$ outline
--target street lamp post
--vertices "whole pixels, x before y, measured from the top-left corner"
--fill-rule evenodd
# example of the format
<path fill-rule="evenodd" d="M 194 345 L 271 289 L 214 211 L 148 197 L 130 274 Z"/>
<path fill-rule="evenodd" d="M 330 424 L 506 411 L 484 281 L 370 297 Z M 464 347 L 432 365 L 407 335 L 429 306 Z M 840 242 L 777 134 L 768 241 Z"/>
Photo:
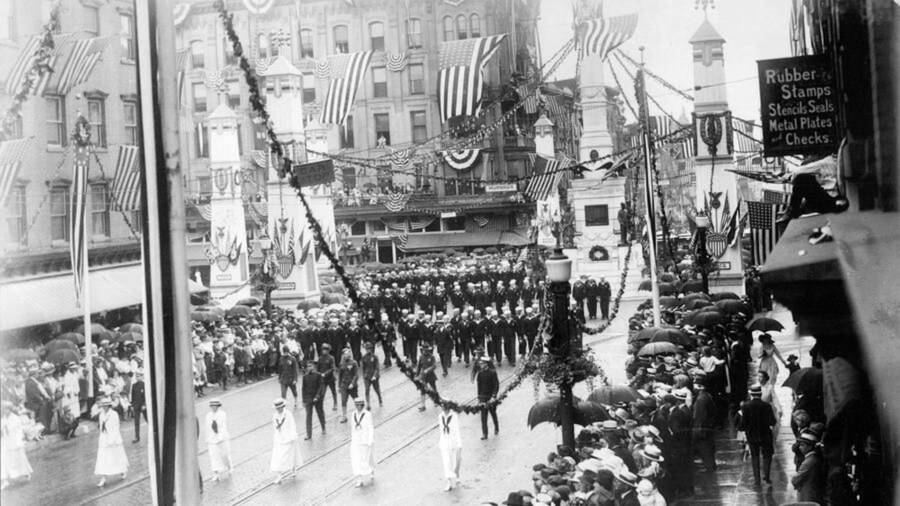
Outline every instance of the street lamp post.
<path fill-rule="evenodd" d="M 570 356 L 571 350 L 571 341 L 569 315 L 569 296 L 571 288 L 570 281 L 572 266 L 572 260 L 563 254 L 561 248 L 557 247 L 545 263 L 547 273 L 550 283 L 549 287 L 553 297 L 553 331 L 550 350 L 557 358 L 564 360 Z M 572 381 L 568 379 L 560 382 L 560 421 L 563 445 L 575 450 L 574 407 L 572 389 Z"/>
<path fill-rule="evenodd" d="M 698 241 L 697 264 L 700 269 L 702 280 L 702 289 L 703 293 L 709 294 L 709 271 L 708 266 L 709 260 L 709 256 L 706 245 L 706 239 L 707 229 L 709 225 L 709 218 L 703 214 L 696 217 L 696 223 L 698 231 L 697 243 Z"/>

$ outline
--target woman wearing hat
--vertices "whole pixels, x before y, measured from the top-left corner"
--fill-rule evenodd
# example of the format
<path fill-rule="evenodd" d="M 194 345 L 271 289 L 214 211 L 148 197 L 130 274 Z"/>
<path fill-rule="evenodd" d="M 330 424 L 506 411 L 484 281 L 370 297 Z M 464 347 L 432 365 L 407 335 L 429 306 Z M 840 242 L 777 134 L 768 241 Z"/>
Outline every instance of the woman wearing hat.
<path fill-rule="evenodd" d="M 118 475 L 124 480 L 127 474 L 128 460 L 124 448 L 120 430 L 120 421 L 118 413 L 111 408 L 112 404 L 111 399 L 103 398 L 98 403 L 100 410 L 98 418 L 99 430 L 97 459 L 94 473 L 101 476 L 101 480 L 97 486 L 101 487 L 105 486 L 107 476 Z"/>
<path fill-rule="evenodd" d="M 22 420 L 18 414 L 13 411 L 13 404 L 8 401 L 2 401 L 2 417 L 0 421 L 3 436 L 0 440 L 0 488 L 5 489 L 11 481 L 24 477 L 26 482 L 31 480 L 32 469 L 26 455 L 24 443 L 25 435 Z"/>
<path fill-rule="evenodd" d="M 279 485 L 286 474 L 294 475 L 297 468 L 303 463 L 299 451 L 296 427 L 292 413 L 285 409 L 286 403 L 283 398 L 277 398 L 273 404 L 275 411 L 273 415 L 273 446 L 269 469 L 277 474 L 274 483 Z"/>
<path fill-rule="evenodd" d="M 447 482 L 444 490 L 449 491 L 455 486 L 459 486 L 459 472 L 461 461 L 461 438 L 459 426 L 459 415 L 451 411 L 448 406 L 443 406 L 442 411 L 438 417 L 439 443 L 439 447 L 441 454 L 444 476 Z"/>
<path fill-rule="evenodd" d="M 227 426 L 227 417 L 225 412 L 221 408 L 221 403 L 218 399 L 209 401 L 210 410 L 206 416 L 206 441 L 211 463 L 211 468 L 213 472 L 213 480 L 218 482 L 220 473 L 230 473 L 233 469 L 233 465 L 231 456 L 230 437 Z"/>
<path fill-rule="evenodd" d="M 759 363 L 758 370 L 767 372 L 772 383 L 777 383 L 779 368 L 776 359 L 786 367 L 787 363 L 782 357 L 773 340 L 770 334 L 764 333 L 757 338 L 761 344 L 760 358 Z"/>
<path fill-rule="evenodd" d="M 350 450 L 351 461 L 353 473 L 357 478 L 357 487 L 362 487 L 366 478 L 374 479 L 374 467 L 375 463 L 373 450 L 374 436 L 374 426 L 371 413 L 367 410 L 365 401 L 358 397 L 355 401 L 356 410 L 352 415 Z"/>

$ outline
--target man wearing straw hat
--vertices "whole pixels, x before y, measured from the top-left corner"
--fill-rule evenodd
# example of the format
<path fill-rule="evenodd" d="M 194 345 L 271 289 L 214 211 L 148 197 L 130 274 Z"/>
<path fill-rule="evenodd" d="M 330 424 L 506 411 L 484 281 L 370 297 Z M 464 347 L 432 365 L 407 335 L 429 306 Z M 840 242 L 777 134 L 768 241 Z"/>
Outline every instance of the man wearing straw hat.
<path fill-rule="evenodd" d="M 227 426 L 227 417 L 225 412 L 221 408 L 221 401 L 212 399 L 209 403 L 210 409 L 206 416 L 206 441 L 210 458 L 214 481 L 219 481 L 220 473 L 230 473 L 233 469 L 233 465 L 231 456 L 230 437 Z"/>
<path fill-rule="evenodd" d="M 767 484 L 771 483 L 770 478 L 770 471 L 773 453 L 774 453 L 772 429 L 777 423 L 772 406 L 761 399 L 762 393 L 762 388 L 758 383 L 749 388 L 750 400 L 742 404 L 740 412 L 739 429 L 745 433 L 745 438 L 750 452 L 755 486 L 760 487 L 760 452 L 763 459 L 763 478 Z"/>
<path fill-rule="evenodd" d="M 105 487 L 107 476 L 118 475 L 124 480 L 127 474 L 128 460 L 124 448 L 120 430 L 120 422 L 118 413 L 111 408 L 113 402 L 108 398 L 102 398 L 97 404 L 100 410 L 98 418 L 99 427 L 98 450 L 94 474 L 102 476 L 97 487 Z"/>
<path fill-rule="evenodd" d="M 277 474 L 273 484 L 279 484 L 286 475 L 294 476 L 298 467 L 302 464 L 302 460 L 297 442 L 297 434 L 295 422 L 292 413 L 285 409 L 286 403 L 283 398 L 277 398 L 273 404 L 275 411 L 273 415 L 273 446 L 269 469 Z"/>
<path fill-rule="evenodd" d="M 365 401 L 358 397 L 355 401 L 356 410 L 351 417 L 351 434 L 350 451 L 353 474 L 357 477 L 356 487 L 362 487 L 366 478 L 374 480 L 374 454 L 373 450 L 374 436 L 374 425 L 371 413 L 367 410 Z"/>

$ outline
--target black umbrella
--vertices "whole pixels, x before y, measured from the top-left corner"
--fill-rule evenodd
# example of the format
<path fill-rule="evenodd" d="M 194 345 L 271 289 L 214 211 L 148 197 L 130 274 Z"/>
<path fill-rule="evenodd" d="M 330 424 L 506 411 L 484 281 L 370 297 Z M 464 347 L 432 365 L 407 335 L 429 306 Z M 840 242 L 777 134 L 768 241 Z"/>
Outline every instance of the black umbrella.
<path fill-rule="evenodd" d="M 71 341 L 64 339 L 57 339 L 52 340 L 45 344 L 45 348 L 49 353 L 58 349 L 66 349 L 77 350 L 78 346 Z"/>
<path fill-rule="evenodd" d="M 606 405 L 611 405 L 621 403 L 628 403 L 639 399 L 640 397 L 635 389 L 627 385 L 620 385 L 603 385 L 593 390 L 588 396 L 588 400 L 597 404 Z"/>
<path fill-rule="evenodd" d="M 652 342 L 645 345 L 639 350 L 638 355 L 639 357 L 650 356 L 665 354 L 673 354 L 679 351 L 678 347 L 674 344 L 670 342 Z"/>
<path fill-rule="evenodd" d="M 731 292 L 719 292 L 717 293 L 712 293 L 710 296 L 713 301 L 730 300 L 740 300 L 740 296 L 735 293 Z"/>
<path fill-rule="evenodd" d="M 700 300 L 709 301 L 709 296 L 702 292 L 700 293 L 692 293 L 685 295 L 681 298 L 683 304 L 687 304 L 692 302 L 696 300 Z"/>
<path fill-rule="evenodd" d="M 67 340 L 72 342 L 77 345 L 83 345 L 85 342 L 85 338 L 82 334 L 74 332 L 68 332 L 60 335 L 55 338 L 58 339 Z"/>
<path fill-rule="evenodd" d="M 752 309 L 745 303 L 739 300 L 724 299 L 716 302 L 715 305 L 722 309 L 728 314 L 744 313 L 745 314 L 752 314 Z"/>
<path fill-rule="evenodd" d="M 675 295 L 678 291 L 674 283 L 659 283 L 658 289 L 660 295 Z"/>
<path fill-rule="evenodd" d="M 694 310 L 715 305 L 710 301 L 702 299 L 695 299 L 685 304 L 686 309 Z"/>
<path fill-rule="evenodd" d="M 226 310 L 226 315 L 229 317 L 236 317 L 241 316 L 248 317 L 252 315 L 253 311 L 250 307 L 242 305 L 236 305 Z"/>
<path fill-rule="evenodd" d="M 247 297 L 249 298 L 244 298 L 237 301 L 235 305 L 240 305 L 252 307 L 261 305 L 262 303 L 259 298 L 253 297 Z"/>
<path fill-rule="evenodd" d="M 672 308 L 676 307 L 680 305 L 680 301 L 677 297 L 669 296 L 663 296 L 659 298 L 660 306 L 667 308 Z"/>
<path fill-rule="evenodd" d="M 79 362 L 81 359 L 80 353 L 77 351 L 69 349 L 59 349 L 52 351 L 46 356 L 45 360 L 57 365 L 64 364 L 71 362 Z"/>
<path fill-rule="evenodd" d="M 684 283 L 682 287 L 682 292 L 688 294 L 698 293 L 702 293 L 703 289 L 703 285 L 702 281 L 696 280 L 691 280 Z"/>
<path fill-rule="evenodd" d="M 584 400 L 576 403 L 575 410 L 575 424 L 583 426 L 588 426 L 594 423 L 608 420 L 611 418 L 608 412 L 603 406 L 588 400 Z"/>
<path fill-rule="evenodd" d="M 528 426 L 532 429 L 537 425 L 544 422 L 549 422 L 559 424 L 561 419 L 561 397 L 558 395 L 551 395 L 537 402 L 530 408 L 527 419 Z M 573 405 L 577 405 L 582 400 L 573 396 Z"/>
<path fill-rule="evenodd" d="M 122 333 L 123 332 L 136 332 L 140 333 L 143 332 L 143 328 L 142 324 L 136 323 L 127 323 L 118 328 L 118 332 Z"/>
<path fill-rule="evenodd" d="M 663 328 L 655 332 L 650 342 L 666 342 L 678 345 L 687 346 L 693 344 L 694 340 L 676 328 Z"/>
<path fill-rule="evenodd" d="M 810 367 L 806 367 L 798 370 L 791 374 L 784 382 L 782 386 L 791 388 L 799 394 L 804 393 L 815 393 L 821 395 L 823 386 L 823 373 L 821 369 Z"/>
<path fill-rule="evenodd" d="M 642 280 L 638 287 L 639 292 L 640 291 L 651 291 L 652 289 L 652 282 L 649 280 Z"/>
<path fill-rule="evenodd" d="M 767 332 L 772 331 L 779 332 L 784 330 L 784 326 L 777 320 L 767 317 L 759 317 L 748 324 L 747 328 L 751 331 L 758 331 Z"/>
<path fill-rule="evenodd" d="M 663 329 L 660 327 L 648 327 L 639 331 L 635 336 L 630 342 L 638 341 L 642 341 L 649 342 L 655 336 L 658 331 Z"/>
<path fill-rule="evenodd" d="M 659 275 L 659 279 L 661 282 L 672 283 L 670 282 L 675 282 L 677 278 L 674 274 L 670 273 L 666 272 L 668 273 L 662 273 Z"/>

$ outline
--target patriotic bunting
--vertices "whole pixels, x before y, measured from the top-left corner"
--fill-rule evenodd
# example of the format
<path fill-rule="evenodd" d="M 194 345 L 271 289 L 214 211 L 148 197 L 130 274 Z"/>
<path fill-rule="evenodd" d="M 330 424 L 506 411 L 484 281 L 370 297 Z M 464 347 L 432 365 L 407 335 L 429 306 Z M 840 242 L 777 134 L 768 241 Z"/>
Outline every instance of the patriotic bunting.
<path fill-rule="evenodd" d="M 274 4 L 276 0 L 242 0 L 244 5 L 250 13 L 258 15 L 266 13 Z"/>
<path fill-rule="evenodd" d="M 442 123 L 456 116 L 475 116 L 480 111 L 483 88 L 482 68 L 496 51 L 507 35 L 501 35 L 443 42 L 440 51 L 440 68 L 438 76 L 438 100 Z"/>
<path fill-rule="evenodd" d="M 751 232 L 751 248 L 752 260 L 755 265 L 763 265 L 768 255 L 774 247 L 780 236 L 777 225 L 777 214 L 786 207 L 763 202 L 747 201 L 748 209 L 749 225 Z"/>
<path fill-rule="evenodd" d="M 331 79 L 322 110 L 320 120 L 321 124 L 343 124 L 351 109 L 360 83 L 368 67 L 373 51 L 364 51 L 350 54 L 340 54 L 330 57 L 329 61 L 331 68 Z"/>
<path fill-rule="evenodd" d="M 197 205 L 195 204 L 194 206 L 203 219 L 207 221 L 211 221 L 212 215 L 211 209 L 211 205 L 207 204 Z"/>
<path fill-rule="evenodd" d="M 309 248 L 311 243 L 313 242 L 312 239 L 307 239 L 306 234 L 306 228 L 303 228 L 297 241 L 299 246 L 300 254 L 296 259 L 296 265 L 301 266 L 305 264 L 308 258 L 309 254 Z"/>
<path fill-rule="evenodd" d="M 387 209 L 392 212 L 398 212 L 402 211 L 405 207 L 410 198 L 411 194 L 407 193 L 391 193 L 388 197 L 384 204 Z"/>
<path fill-rule="evenodd" d="M 191 5 L 190 3 L 185 2 L 183 3 L 179 3 L 174 5 L 173 10 L 173 23 L 176 28 L 183 23 L 186 19 L 190 11 Z"/>
<path fill-rule="evenodd" d="M 409 219 L 409 230 L 423 230 L 432 224 L 438 218 L 434 216 L 423 216 L 414 219 L 412 218 Z"/>
<path fill-rule="evenodd" d="M 59 74 L 59 79 L 56 91 L 62 95 L 68 94 L 72 89 L 88 80 L 100 58 L 112 39 L 111 37 L 100 37 L 80 40 L 67 44 L 64 51 L 67 55 L 67 59 Z"/>
<path fill-rule="evenodd" d="M 473 217 L 473 220 L 479 228 L 484 228 L 490 222 L 490 218 L 488 216 L 482 215 L 477 215 Z"/>
<path fill-rule="evenodd" d="M 444 161 L 452 168 L 458 171 L 467 170 L 471 168 L 478 161 L 481 149 L 469 149 L 467 150 L 456 150 L 444 151 L 443 154 Z"/>
<path fill-rule="evenodd" d="M 223 91 L 226 87 L 225 80 L 221 71 L 215 70 L 217 71 L 205 71 L 205 84 L 208 89 L 219 92 Z"/>
<path fill-rule="evenodd" d="M 274 60 L 274 56 L 269 58 L 257 58 L 255 65 L 255 71 L 258 76 L 265 76 L 266 71 L 271 64 Z"/>
<path fill-rule="evenodd" d="M 138 159 L 140 151 L 138 146 L 128 145 L 119 146 L 115 173 L 111 189 L 114 204 L 119 211 L 132 211 L 140 208 L 140 194 L 141 174 Z"/>
<path fill-rule="evenodd" d="M 322 79 L 329 79 L 331 75 L 331 63 L 327 60 L 322 60 L 316 61 L 315 66 L 315 74 L 317 78 Z"/>
<path fill-rule="evenodd" d="M 523 193 L 527 197 L 535 201 L 542 200 L 546 200 L 553 190 L 554 192 L 558 184 L 560 175 L 558 169 L 560 162 L 557 160 L 551 160 L 539 155 L 534 158 L 534 168 L 533 175 L 528 181 L 528 183 Z"/>
<path fill-rule="evenodd" d="M 87 273 L 84 272 L 84 256 L 85 226 L 86 196 L 88 189 L 88 184 L 89 159 L 90 153 L 87 145 L 76 146 L 75 161 L 73 173 L 72 192 L 70 198 L 70 239 L 69 243 L 70 249 L 70 259 L 73 273 L 77 306 L 81 306 L 83 278 Z"/>
<path fill-rule="evenodd" d="M 636 13 L 622 16 L 589 20 L 582 24 L 581 29 L 580 49 L 584 56 L 600 55 L 601 61 L 605 60 L 610 51 L 618 47 L 633 36 L 637 23 L 638 17 Z"/>
<path fill-rule="evenodd" d="M 408 60 L 408 53 L 404 52 L 401 52 L 397 54 L 385 53 L 384 58 L 385 65 L 387 69 L 393 72 L 401 72 L 406 68 Z"/>
<path fill-rule="evenodd" d="M 403 168 L 408 167 L 412 161 L 415 151 L 415 146 L 402 149 L 391 149 L 390 158 L 393 166 Z"/>
<path fill-rule="evenodd" d="M 408 235 L 409 234 L 405 233 L 398 236 L 394 236 L 396 248 L 402 252 L 406 252 L 407 248 L 408 240 Z"/>
<path fill-rule="evenodd" d="M 33 138 L 11 140 L 0 143 L 0 208 L 5 204 L 15 183 L 22 160 L 25 154 L 32 144 Z"/>

